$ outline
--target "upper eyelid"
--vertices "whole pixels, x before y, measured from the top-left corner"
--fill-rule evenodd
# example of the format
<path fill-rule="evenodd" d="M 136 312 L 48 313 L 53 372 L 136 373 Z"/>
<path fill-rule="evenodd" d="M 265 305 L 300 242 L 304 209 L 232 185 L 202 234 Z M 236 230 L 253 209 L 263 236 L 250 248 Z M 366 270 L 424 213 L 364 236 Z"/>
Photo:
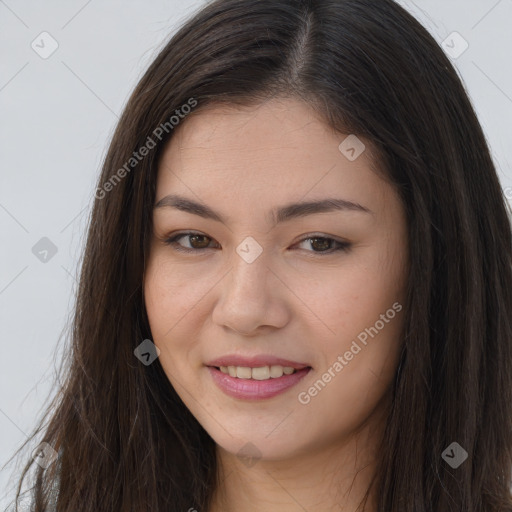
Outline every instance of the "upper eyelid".
<path fill-rule="evenodd" d="M 166 239 L 173 238 L 177 238 L 181 236 L 192 236 L 196 235 L 199 236 L 203 236 L 212 240 L 216 241 L 215 238 L 202 232 L 190 231 L 182 231 L 184 232 L 177 231 L 179 232 L 172 233 L 163 237 Z M 304 235 L 299 241 L 302 241 L 308 238 L 331 238 L 334 240 L 341 242 L 348 242 L 348 241 L 336 236 L 323 233 L 317 233 L 313 233 Z"/>
<path fill-rule="evenodd" d="M 317 238 L 331 240 L 338 244 L 348 246 L 352 245 L 352 242 L 347 240 L 341 239 L 332 235 L 316 233 L 312 233 L 304 235 L 298 240 L 293 244 L 301 243 L 310 239 Z M 170 234 L 164 237 L 165 242 L 171 240 L 176 243 L 176 241 L 183 237 L 192 236 L 196 235 L 205 237 L 214 242 L 220 244 L 214 238 L 206 234 L 201 232 L 191 231 L 184 231 Z M 199 251 L 208 249 L 208 247 L 199 249 L 192 249 L 184 247 L 185 250 L 189 249 L 192 251 Z"/>

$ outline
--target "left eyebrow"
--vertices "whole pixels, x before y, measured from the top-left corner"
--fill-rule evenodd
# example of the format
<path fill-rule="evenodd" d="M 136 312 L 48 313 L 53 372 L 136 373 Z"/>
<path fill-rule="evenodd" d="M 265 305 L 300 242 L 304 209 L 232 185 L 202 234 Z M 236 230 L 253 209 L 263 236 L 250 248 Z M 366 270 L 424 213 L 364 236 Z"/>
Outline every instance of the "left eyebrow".
<path fill-rule="evenodd" d="M 327 198 L 320 200 L 296 203 L 292 203 L 273 209 L 269 213 L 275 224 L 281 223 L 293 219 L 310 215 L 335 211 L 356 211 L 369 214 L 374 214 L 371 210 L 366 207 L 354 202 L 337 198 Z M 154 209 L 169 207 L 205 218 L 210 219 L 226 224 L 226 220 L 220 213 L 216 212 L 208 206 L 179 195 L 172 194 L 164 197 L 155 204 Z"/>

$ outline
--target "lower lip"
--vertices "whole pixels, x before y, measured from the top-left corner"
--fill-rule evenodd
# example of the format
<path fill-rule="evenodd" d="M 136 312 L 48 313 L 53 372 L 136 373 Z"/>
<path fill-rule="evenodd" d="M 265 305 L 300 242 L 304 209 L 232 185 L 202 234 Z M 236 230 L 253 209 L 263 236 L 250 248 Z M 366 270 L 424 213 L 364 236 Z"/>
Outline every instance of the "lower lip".
<path fill-rule="evenodd" d="M 215 367 L 207 367 L 216 385 L 226 394 L 235 398 L 251 400 L 258 400 L 267 399 L 283 393 L 295 385 L 308 374 L 311 368 L 305 368 L 297 371 L 290 375 L 284 375 L 278 378 L 271 378 L 267 380 L 242 379 L 231 376 L 222 372 Z"/>

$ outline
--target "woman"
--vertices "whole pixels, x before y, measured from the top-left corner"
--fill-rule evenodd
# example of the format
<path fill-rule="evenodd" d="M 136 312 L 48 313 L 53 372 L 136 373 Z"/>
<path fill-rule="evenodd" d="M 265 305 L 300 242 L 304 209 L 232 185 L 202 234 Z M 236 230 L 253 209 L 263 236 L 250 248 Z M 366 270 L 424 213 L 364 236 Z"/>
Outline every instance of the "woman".
<path fill-rule="evenodd" d="M 73 328 L 71 362 L 66 382 L 51 412 L 38 457 L 47 463 L 27 463 L 23 477 L 34 464 L 36 510 L 82 511 L 105 510 L 225 511 L 354 510 L 372 512 L 512 511 L 512 321 L 511 229 L 506 203 L 480 126 L 456 71 L 427 31 L 394 1 L 346 0 L 217 0 L 204 7 L 174 35 L 146 72 L 128 102 L 111 143 L 98 184 L 83 262 Z"/>

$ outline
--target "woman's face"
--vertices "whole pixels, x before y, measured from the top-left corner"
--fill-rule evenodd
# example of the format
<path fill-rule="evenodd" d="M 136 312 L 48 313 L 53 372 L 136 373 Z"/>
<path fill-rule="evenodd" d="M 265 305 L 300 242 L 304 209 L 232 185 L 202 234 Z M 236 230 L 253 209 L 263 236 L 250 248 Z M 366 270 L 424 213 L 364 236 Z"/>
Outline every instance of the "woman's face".
<path fill-rule="evenodd" d="M 364 150 L 360 141 L 332 131 L 304 104 L 296 100 L 272 100 L 256 107 L 240 109 L 212 106 L 187 118 L 177 128 L 160 161 L 154 212 L 154 231 L 145 276 L 145 301 L 154 343 L 160 350 L 159 362 L 184 403 L 220 447 L 233 454 L 252 450 L 255 457 L 278 459 L 301 455 L 347 441 L 366 420 L 371 420 L 385 401 L 398 364 L 405 294 L 407 259 L 406 217 L 394 189 L 370 169 L 369 149 Z"/>

